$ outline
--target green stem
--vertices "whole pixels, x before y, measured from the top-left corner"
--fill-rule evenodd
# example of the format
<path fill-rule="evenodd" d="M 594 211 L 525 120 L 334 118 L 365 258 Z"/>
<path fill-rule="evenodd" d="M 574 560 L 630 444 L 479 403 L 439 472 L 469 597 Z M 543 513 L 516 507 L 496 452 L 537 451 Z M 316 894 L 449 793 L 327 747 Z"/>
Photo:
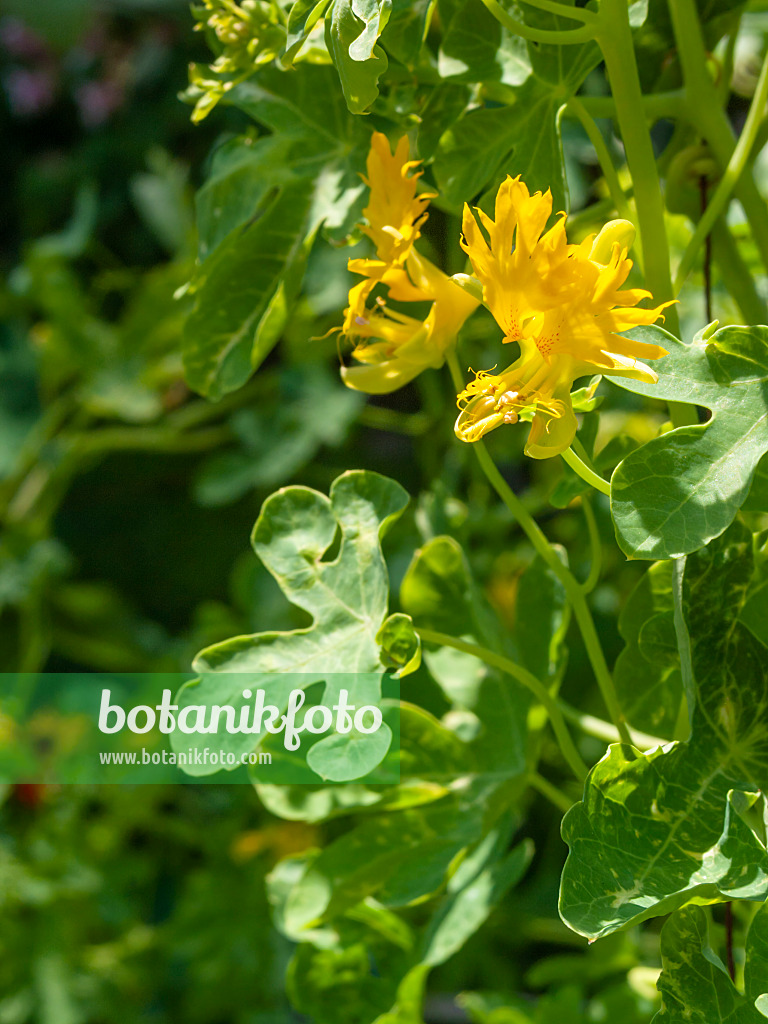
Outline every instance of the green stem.
<path fill-rule="evenodd" d="M 574 801 L 537 772 L 531 772 L 528 777 L 529 784 L 548 799 L 552 804 L 565 813 L 573 806 Z"/>
<path fill-rule="evenodd" d="M 521 0 L 527 5 L 568 19 L 580 21 L 585 24 L 593 24 L 598 21 L 599 15 L 595 12 L 582 8 L 568 6 L 555 0 Z"/>
<path fill-rule="evenodd" d="M 574 96 L 568 101 L 567 108 L 576 115 L 596 152 L 599 163 L 618 214 L 624 219 L 631 220 L 631 212 L 607 146 L 600 130 L 580 99 Z"/>
<path fill-rule="evenodd" d="M 669 248 L 666 231 L 664 206 L 655 156 L 648 127 L 629 20 L 627 0 L 602 0 L 601 19 L 597 38 L 603 54 L 616 106 L 618 120 L 632 178 L 646 282 L 657 303 L 673 298 Z M 672 401 L 668 406 L 674 426 L 681 426 L 697 421 L 695 406 Z M 666 311 L 666 326 L 671 333 L 679 335 L 679 321 L 675 306 Z"/>
<path fill-rule="evenodd" d="M 763 113 L 768 96 L 768 54 L 766 54 L 758 82 L 742 132 L 728 162 L 727 166 L 715 191 L 705 210 L 685 251 L 678 269 L 674 285 L 676 294 L 680 290 L 692 267 L 699 248 L 710 233 L 716 220 L 729 201 L 733 190 L 745 167 L 762 120 Z"/>
<path fill-rule="evenodd" d="M 754 279 L 740 253 L 736 242 L 723 218 L 718 218 L 713 226 L 711 234 L 713 258 L 718 268 L 719 274 L 729 293 L 736 303 L 746 323 L 755 324 L 768 324 L 768 306 L 757 290 Z"/>
<path fill-rule="evenodd" d="M 701 26 L 694 0 L 670 0 L 669 5 L 677 47 L 685 81 L 687 117 L 706 140 L 721 167 L 726 167 L 730 161 L 736 142 L 731 125 L 721 105 L 718 91 L 709 74 L 706 59 L 706 50 Z M 736 183 L 733 191 L 742 204 L 764 265 L 768 268 L 768 209 L 751 176 L 745 173 Z"/>
<path fill-rule="evenodd" d="M 633 44 L 626 0 L 603 0 L 597 39 L 603 53 L 615 103 L 618 121 L 633 181 L 639 231 L 644 260 L 646 282 L 657 303 L 673 298 L 668 242 L 666 234 L 663 202 L 655 157 L 647 124 Z M 679 331 L 676 311 L 668 311 L 668 325 L 673 334 Z"/>
<path fill-rule="evenodd" d="M 586 465 L 578 455 L 574 452 L 572 448 L 569 448 L 560 453 L 564 461 L 579 476 L 592 487 L 604 494 L 610 497 L 611 491 L 610 484 L 601 477 Z"/>
<path fill-rule="evenodd" d="M 524 531 L 534 548 L 563 585 L 574 612 L 594 672 L 610 717 L 622 738 L 623 742 L 631 742 L 626 724 L 593 620 L 582 587 L 560 560 L 541 530 L 503 478 L 481 441 L 472 444 L 481 467 L 492 486 Z"/>
<path fill-rule="evenodd" d="M 582 589 L 585 594 L 590 594 L 599 581 L 602 564 L 602 547 L 594 513 L 589 495 L 584 494 L 581 499 L 582 507 L 587 525 L 590 547 L 590 570 L 587 578 L 582 585 Z"/>
<path fill-rule="evenodd" d="M 454 649 L 472 655 L 488 665 L 498 669 L 514 678 L 532 692 L 546 709 L 562 752 L 569 765 L 578 779 L 582 782 L 588 773 L 588 768 L 579 754 L 567 728 L 561 711 L 553 697 L 542 683 L 529 671 L 507 658 L 483 646 L 415 625 L 414 629 L 423 641 Z"/>
<path fill-rule="evenodd" d="M 564 717 L 569 721 L 578 726 L 584 733 L 609 743 L 624 742 L 615 727 L 599 718 L 583 713 L 559 699 L 556 702 Z M 634 729 L 629 730 L 632 744 L 639 749 L 649 749 L 670 742 Z"/>
<path fill-rule="evenodd" d="M 186 433 L 181 433 L 163 426 L 129 427 L 105 427 L 71 439 L 73 451 L 78 457 L 104 454 L 114 451 L 146 451 L 168 453 L 178 453 L 207 451 L 233 440 L 233 433 L 227 425 L 221 425 Z"/>
<path fill-rule="evenodd" d="M 654 93 L 642 96 L 642 109 L 649 121 L 654 122 L 663 118 L 674 120 L 679 118 L 685 102 L 685 92 L 681 89 L 665 92 Z M 594 117 L 615 119 L 617 115 L 617 105 L 613 96 L 591 96 L 581 95 L 580 98 L 589 114 Z"/>
<path fill-rule="evenodd" d="M 497 21 L 518 36 L 531 41 L 557 45 L 580 44 L 595 38 L 595 34 L 591 24 L 585 24 L 580 28 L 564 30 L 547 30 L 534 28 L 510 16 L 508 12 L 495 0 L 482 0 L 485 6 Z"/>
<path fill-rule="evenodd" d="M 433 418 L 427 413 L 422 412 L 412 413 L 407 413 L 379 406 L 366 405 L 361 409 L 358 419 L 360 424 L 374 429 L 411 436 L 420 436 L 427 432 L 433 424 Z"/>
<path fill-rule="evenodd" d="M 50 652 L 50 632 L 43 620 L 44 612 L 44 603 L 41 593 L 34 593 L 24 604 L 20 610 L 19 651 L 17 671 L 22 674 L 33 674 L 41 671 L 47 660 Z"/>
<path fill-rule="evenodd" d="M 464 390 L 465 384 L 455 347 L 449 349 L 446 355 L 446 361 L 451 375 L 452 383 L 457 395 Z"/>

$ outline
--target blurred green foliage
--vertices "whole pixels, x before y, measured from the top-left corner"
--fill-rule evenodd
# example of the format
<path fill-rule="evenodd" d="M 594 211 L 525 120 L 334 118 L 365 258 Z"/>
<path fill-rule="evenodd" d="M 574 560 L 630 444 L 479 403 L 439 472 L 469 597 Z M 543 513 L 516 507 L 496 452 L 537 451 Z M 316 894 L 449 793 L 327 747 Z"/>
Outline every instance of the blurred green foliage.
<path fill-rule="evenodd" d="M 408 618 L 513 657 L 585 715 L 602 715 L 600 696 L 558 584 L 455 439 L 448 372 L 427 373 L 396 395 L 367 400 L 340 385 L 336 334 L 351 279 L 345 263 L 366 196 L 360 178 L 373 126 L 416 131 L 429 180 L 441 190 L 423 232 L 426 251 L 451 274 L 465 269 L 456 244 L 462 200 L 484 202 L 504 172 L 523 172 L 532 188 L 552 186 L 575 240 L 598 227 L 613 211 L 594 150 L 577 122 L 559 109 L 577 90 L 601 104 L 607 88 L 596 47 L 530 46 L 473 2 L 335 4 L 322 25 L 325 4 L 244 2 L 245 22 L 222 0 L 206 0 L 193 17 L 181 0 L 7 0 L 0 16 L 0 158 L 8 185 L 0 196 L 0 523 L 0 671 L 186 671 L 199 650 L 225 654 L 240 635 L 307 628 L 309 614 L 289 602 L 247 545 L 251 529 L 272 490 L 300 483 L 322 494 L 350 467 L 394 477 L 413 499 L 383 541 L 392 597 L 382 641 L 395 664 L 404 664 L 401 787 L 192 785 L 170 788 L 3 786 L 0 810 L 0 1024 L 281 1023 L 411 1024 L 434 1024 L 573 1024 L 608 1020 L 644 1024 L 660 1006 L 655 984 L 661 964 L 658 920 L 588 945 L 557 918 L 558 885 L 566 850 L 559 833 L 562 804 L 580 799 L 580 788 L 525 690 L 468 653 L 424 643 L 419 666 Z M 681 733 L 681 667 L 668 645 L 673 606 L 669 573 L 626 561 L 616 547 L 607 502 L 592 502 L 604 572 L 591 598 L 596 624 L 632 724 L 668 739 Z M 488 443 L 507 479 L 582 580 L 589 576 L 592 552 L 582 482 L 557 462 L 523 463 L 521 436 L 511 432 Z M 581 396 L 580 439 L 603 475 L 662 430 L 667 411 L 627 391 L 604 385 Z M 652 2 L 635 38 L 643 84 L 659 92 L 680 84 L 664 4 Z M 496 327 L 482 310 L 461 334 L 465 363 L 480 368 L 496 362 Z M 756 574 L 737 629 L 761 641 L 765 594 Z M 741 319 L 726 285 L 728 249 L 714 268 L 713 302 L 724 323 Z M 707 40 L 713 48 L 729 27 L 734 4 L 702 4 Z M 685 337 L 703 322 L 700 275 L 680 295 Z M 765 280 L 747 226 L 734 210 L 730 229 L 764 293 Z M 607 737 L 582 732 L 578 752 L 589 765 L 604 757 Z M 675 153 L 692 141 L 661 120 L 653 141 Z M 765 471 L 744 506 L 757 530 L 765 510 Z M 682 213 L 667 217 L 672 249 L 681 253 L 691 232 Z M 622 153 L 611 117 L 597 118 L 611 153 Z M 60 742 L 56 722 L 42 718 L 41 743 Z M 765 27 L 757 10 L 745 38 L 758 46 Z M 719 908 L 710 926 L 716 947 L 725 940 Z M 735 907 L 737 933 L 746 934 L 751 911 Z M 736 81 L 750 70 L 747 52 L 736 54 Z M 683 919 L 701 940 L 699 910 Z M 745 105 L 734 91 L 730 107 L 737 122 Z"/>

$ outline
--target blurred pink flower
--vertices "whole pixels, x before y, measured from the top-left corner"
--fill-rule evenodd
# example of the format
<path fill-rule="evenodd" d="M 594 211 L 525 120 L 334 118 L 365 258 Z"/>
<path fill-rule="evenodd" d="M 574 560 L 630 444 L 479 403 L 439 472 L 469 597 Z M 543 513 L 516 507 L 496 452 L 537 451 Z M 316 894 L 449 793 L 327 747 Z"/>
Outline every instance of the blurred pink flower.
<path fill-rule="evenodd" d="M 96 128 L 108 121 L 111 115 L 122 106 L 125 98 L 125 93 L 122 85 L 112 80 L 104 79 L 103 80 L 86 82 L 75 91 L 75 101 L 78 107 L 81 121 L 86 128 Z"/>
<path fill-rule="evenodd" d="M 11 57 L 22 59 L 32 59 L 47 56 L 49 52 L 49 48 L 45 41 L 31 29 L 20 19 L 10 16 L 6 16 L 0 19 L 0 44 Z"/>
<path fill-rule="evenodd" d="M 32 70 L 17 68 L 9 71 L 4 77 L 3 84 L 7 94 L 12 114 L 18 117 L 30 117 L 38 115 L 49 109 L 55 99 L 57 88 L 57 76 L 48 69 Z"/>

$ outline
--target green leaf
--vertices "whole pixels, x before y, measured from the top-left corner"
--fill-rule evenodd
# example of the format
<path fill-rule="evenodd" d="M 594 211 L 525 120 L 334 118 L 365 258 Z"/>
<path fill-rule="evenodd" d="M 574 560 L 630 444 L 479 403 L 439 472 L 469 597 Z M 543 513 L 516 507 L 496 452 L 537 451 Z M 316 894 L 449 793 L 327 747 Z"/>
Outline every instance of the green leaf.
<path fill-rule="evenodd" d="M 396 995 L 396 979 L 405 957 L 403 953 L 369 933 L 362 933 L 330 948 L 316 947 L 305 943 L 299 947 L 290 964 L 286 980 L 286 987 L 295 1008 L 305 1020 L 310 1020 L 317 1024 L 358 1024 L 362 1021 L 373 1021 L 381 1010 L 391 1004 Z M 371 969 L 372 960 L 376 965 L 376 972 Z"/>
<path fill-rule="evenodd" d="M 561 583 L 540 556 L 536 557 L 519 579 L 516 598 L 515 634 L 522 664 L 540 680 L 546 683 L 556 680 L 564 667 L 564 631 L 567 625 L 566 612 L 567 603 L 564 589 Z M 565 550 L 557 546 L 556 552 L 563 563 L 567 565 L 567 556 Z"/>
<path fill-rule="evenodd" d="M 329 498 L 305 487 L 289 487 L 275 493 L 264 504 L 252 534 L 253 548 L 289 600 L 312 617 L 312 626 L 286 633 L 270 632 L 233 638 L 202 651 L 195 661 L 195 670 L 203 674 L 201 681 L 188 684 L 179 693 L 178 706 L 240 704 L 244 673 L 274 673 L 274 688 L 284 707 L 298 679 L 302 688 L 334 676 L 349 676 L 346 688 L 364 687 L 383 673 L 376 636 L 388 610 L 388 578 L 380 544 L 381 535 L 406 505 L 408 496 L 396 482 L 368 471 L 343 473 L 332 485 Z M 221 747 L 238 755 L 254 749 L 254 736 L 238 733 L 218 736 Z M 319 762 L 331 777 L 338 777 L 339 744 L 335 739 Z M 180 747 L 207 743 L 205 735 L 181 736 L 173 734 Z M 337 557 L 327 561 L 326 555 L 340 530 L 340 547 Z M 353 757 L 356 764 L 370 757 L 370 750 L 364 757 L 357 751 Z M 371 734 L 373 744 L 380 752 L 378 734 Z M 206 764 L 197 769 L 206 775 L 210 769 Z M 359 703 L 371 703 L 369 692 Z"/>
<path fill-rule="evenodd" d="M 349 734 L 336 733 L 324 738 L 309 748 L 306 760 L 310 769 L 323 779 L 333 782 L 345 782 L 365 777 L 381 763 L 390 747 L 392 739 L 392 732 L 385 722 L 376 732 L 370 735 L 360 733 L 353 729 Z"/>
<path fill-rule="evenodd" d="M 674 631 L 674 603 L 672 563 L 667 561 L 653 564 L 636 585 L 619 617 L 619 630 L 626 645 L 616 661 L 613 674 L 620 705 L 628 719 L 635 727 L 652 735 L 672 738 L 681 714 L 683 693 L 679 659 Z M 660 630 L 664 637 L 675 642 L 671 658 L 657 659 L 654 647 L 647 642 Z"/>
<path fill-rule="evenodd" d="M 571 849 L 561 880 L 560 914 L 571 928 L 593 939 L 682 905 L 696 895 L 709 899 L 764 899 L 768 893 L 768 851 L 751 823 L 752 808 L 765 810 L 765 798 L 757 792 L 768 788 L 768 659 L 766 650 L 738 620 L 753 572 L 752 537 L 742 525 L 736 522 L 722 537 L 686 560 L 682 599 L 687 629 L 679 632 L 678 643 L 689 662 L 695 699 L 690 740 L 642 753 L 615 745 L 588 776 L 582 802 L 572 807 L 563 820 L 563 837 Z"/>
<path fill-rule="evenodd" d="M 531 75 L 531 65 L 526 42 L 505 28 L 483 7 L 479 7 L 470 0 L 440 0 L 438 7 L 441 23 L 444 27 L 438 59 L 438 69 L 442 78 L 468 82 L 500 81 L 512 86 L 519 86 Z"/>
<path fill-rule="evenodd" d="M 317 852 L 298 858 L 290 858 L 279 863 L 266 880 L 277 926 L 291 938 L 302 942 L 289 965 L 286 979 L 288 992 L 295 1007 L 319 1024 L 357 1024 L 362 1020 L 371 1020 L 391 1005 L 398 992 L 398 978 L 407 972 L 414 942 L 412 930 L 400 917 L 370 897 L 336 919 L 333 927 L 318 927 L 295 936 L 286 930 L 285 913 L 286 902 L 304 867 L 316 859 Z"/>
<path fill-rule="evenodd" d="M 351 7 L 353 14 L 362 22 L 364 27 L 358 36 L 349 46 L 349 55 L 355 62 L 365 62 L 371 57 L 376 42 L 389 19 L 391 8 L 391 0 L 353 0 Z"/>
<path fill-rule="evenodd" d="M 403 906 L 436 891 L 442 884 L 449 866 L 457 854 L 481 838 L 485 807 L 478 788 L 470 786 L 464 793 L 450 795 L 422 809 L 406 809 L 394 814 L 381 814 L 366 820 L 328 845 L 306 869 L 290 891 L 284 910 L 286 926 L 294 935 L 321 922 L 333 919 L 369 896 L 374 896 L 387 907 Z"/>
<path fill-rule="evenodd" d="M 768 455 L 764 455 L 756 469 L 749 494 L 742 506 L 744 511 L 768 512 Z"/>
<path fill-rule="evenodd" d="M 392 0 L 391 15 L 381 36 L 381 43 L 387 52 L 409 68 L 414 68 L 418 61 L 432 18 L 436 4 L 435 0 Z"/>
<path fill-rule="evenodd" d="M 670 401 L 693 403 L 709 408 L 713 415 L 707 423 L 679 428 L 656 438 L 630 454 L 615 470 L 611 482 L 611 506 L 618 543 L 627 556 L 648 559 L 673 558 L 695 551 L 726 530 L 747 497 L 757 465 L 768 447 L 768 327 L 726 327 L 716 332 L 708 342 L 696 341 L 690 346 L 652 326 L 632 332 L 638 340 L 661 344 L 670 354 L 653 364 L 660 380 L 654 384 L 615 378 L 612 382 L 632 392 Z"/>
<path fill-rule="evenodd" d="M 303 277 L 305 261 L 319 227 L 328 235 L 344 239 L 359 216 L 363 189 L 358 173 L 363 169 L 371 134 L 349 116 L 338 97 L 333 72 L 328 68 L 303 65 L 289 73 L 268 69 L 229 92 L 225 101 L 245 111 L 273 134 L 257 139 L 247 136 L 226 143 L 216 155 L 209 180 L 198 195 L 197 208 L 201 261 L 189 286 L 196 302 L 186 325 L 183 340 L 185 370 L 190 386 L 213 401 L 241 386 L 264 359 L 282 332 Z"/>
<path fill-rule="evenodd" d="M 233 233 L 201 267 L 195 282 L 195 305 L 185 325 L 183 344 L 185 373 L 190 387 L 214 401 L 243 385 L 262 361 L 276 340 L 270 315 L 280 298 L 286 276 L 296 264 L 303 251 L 308 231 L 312 196 L 306 189 L 297 186 L 270 194 L 258 219 L 241 233 Z"/>
<path fill-rule="evenodd" d="M 481 927 L 504 896 L 523 876 L 533 855 L 533 844 L 529 839 L 517 845 L 507 856 L 497 860 L 479 873 L 466 886 L 444 897 L 425 934 L 422 961 L 433 967 L 443 963 L 462 948 L 466 941 Z"/>
<path fill-rule="evenodd" d="M 726 968 L 710 944 L 706 912 L 697 906 L 687 907 L 675 913 L 665 925 L 660 938 L 663 968 L 657 985 L 662 995 L 662 1010 L 653 1018 L 654 1024 L 763 1024 L 768 990 L 768 905 L 758 909 L 749 929 L 746 940 L 745 993 L 741 993 L 730 979 Z"/>
<path fill-rule="evenodd" d="M 567 208 L 562 149 L 559 128 L 558 111 L 565 100 L 534 79 L 529 79 L 517 90 L 513 104 L 505 107 L 482 108 L 471 111 L 446 130 L 440 139 L 434 163 L 434 172 L 442 199 L 454 209 L 460 209 L 462 204 L 475 198 L 493 179 L 520 174 L 532 192 L 552 188 L 556 211 Z"/>
<path fill-rule="evenodd" d="M 748 595 L 741 613 L 740 620 L 762 644 L 768 647 L 768 581 L 764 582 Z"/>
<path fill-rule="evenodd" d="M 451 82 L 444 82 L 432 89 L 425 104 L 418 133 L 418 152 L 421 158 L 428 162 L 432 159 L 439 145 L 439 141 L 446 130 L 463 115 L 470 105 L 471 94 L 469 85 Z"/>
<path fill-rule="evenodd" d="M 333 70 L 329 67 L 302 64 L 288 73 L 268 69 L 234 89 L 227 101 L 245 112 L 257 122 L 272 131 L 275 149 L 267 152 L 272 184 L 301 179 L 313 194 L 313 205 L 310 223 L 313 228 L 322 222 L 324 234 L 343 241 L 361 215 L 365 189 L 360 179 L 370 144 L 371 130 L 364 120 L 350 116 L 339 95 Z M 262 168 L 255 172 L 263 178 Z"/>
<path fill-rule="evenodd" d="M 444 797 L 457 776 L 476 770 L 476 761 L 467 745 L 426 711 L 403 701 L 398 708 L 399 744 L 396 750 L 390 749 L 386 759 L 396 759 L 400 782 L 397 786 L 376 784 L 323 787 L 303 785 L 272 785 L 268 783 L 269 773 L 265 772 L 265 781 L 257 783 L 257 791 L 263 802 L 271 812 L 292 820 L 318 821 L 362 809 L 394 810 L 423 805 Z"/>
<path fill-rule="evenodd" d="M 282 66 L 289 66 L 314 27 L 325 12 L 331 0 L 295 0 L 288 15 L 287 34 L 285 50 L 281 60 Z"/>
<path fill-rule="evenodd" d="M 383 49 L 375 44 L 389 17 L 391 9 L 391 0 L 334 0 L 330 18 L 326 18 L 326 41 L 330 55 L 338 72 L 347 106 L 353 114 L 364 113 L 378 96 L 378 80 L 387 69 L 388 61 Z"/>
<path fill-rule="evenodd" d="M 74 200 L 74 208 L 71 218 L 62 230 L 36 239 L 33 244 L 33 251 L 38 258 L 53 259 L 57 258 L 70 260 L 81 256 L 93 236 L 97 221 L 99 206 L 97 187 L 93 181 L 88 181 L 80 185 Z"/>
<path fill-rule="evenodd" d="M 289 133 L 279 136 L 266 136 L 257 140 L 248 135 L 230 139 L 215 151 L 207 180 L 197 193 L 195 199 L 200 258 L 205 260 L 230 233 L 243 227 L 256 215 L 271 189 L 284 186 L 305 179 L 317 171 L 320 157 L 317 146 L 299 151 L 302 140 Z"/>
<path fill-rule="evenodd" d="M 569 208 L 559 123 L 561 109 L 600 60 L 600 51 L 593 42 L 580 46 L 528 45 L 532 75 L 515 88 L 505 107 L 491 106 L 471 110 L 445 131 L 440 139 L 434 163 L 435 175 L 443 201 L 457 209 L 490 185 L 492 194 L 505 174 L 521 175 L 531 191 L 552 189 L 555 212 Z M 477 61 L 482 53 L 488 61 L 485 39 L 471 41 L 469 30 L 447 44 L 458 48 L 459 64 L 452 65 L 455 71 L 465 59 Z M 525 9 L 519 16 L 534 26 L 547 28 L 573 28 L 573 23 L 547 13 Z M 509 51 L 497 52 L 493 66 L 500 62 L 508 67 Z M 475 22 L 484 17 L 484 12 L 473 6 L 470 13 Z M 491 39 L 498 30 L 491 28 Z M 488 204 L 488 195 L 480 203 Z"/>
<path fill-rule="evenodd" d="M 596 42 L 590 41 L 579 45 L 558 45 L 535 43 L 529 43 L 532 67 L 535 75 L 543 83 L 547 83 L 552 87 L 565 87 L 574 92 L 603 57 Z M 579 24 L 572 19 L 540 10 L 523 3 L 518 8 L 521 18 L 530 26 L 546 30 L 567 31 Z M 566 6 L 576 7 L 576 0 L 566 0 Z"/>
<path fill-rule="evenodd" d="M 375 1019 L 374 1024 L 423 1024 L 422 1008 L 426 980 L 429 969 L 428 965 L 418 964 L 407 973 L 398 986 L 396 1002 L 388 1012 Z"/>
<path fill-rule="evenodd" d="M 421 1007 L 427 971 L 452 956 L 486 919 L 511 886 L 521 878 L 531 858 L 532 844 L 527 840 L 508 853 L 509 841 L 516 820 L 506 814 L 483 836 L 477 812 L 485 806 L 485 816 L 492 820 L 494 814 L 487 805 L 494 790 L 476 784 L 461 814 L 462 799 L 454 794 L 425 810 L 369 818 L 321 852 L 304 858 L 305 863 L 278 867 L 270 880 L 281 928 L 294 940 L 305 936 L 318 951 L 297 956 L 292 967 L 292 982 L 301 990 L 304 1010 L 311 1013 L 305 997 L 323 977 L 323 989 L 335 987 L 341 998 L 341 975 L 336 975 L 337 962 L 345 962 L 347 982 L 353 977 L 352 1002 L 382 986 L 375 979 L 385 973 L 391 986 L 400 975 L 394 1007 L 376 1019 L 377 1024 L 421 1024 Z M 447 878 L 445 895 L 440 896 L 417 946 L 412 930 L 383 904 L 398 906 L 426 897 Z M 355 969 L 361 940 L 376 968 L 372 973 Z M 348 899 L 367 892 L 361 901 L 347 908 Z M 418 876 L 418 888 L 414 888 L 408 871 Z M 361 938 L 359 925 L 369 926 L 367 936 Z M 328 1021 L 347 1018 L 337 1011 Z M 354 1019 L 371 1019 L 370 1010 Z M 321 956 L 325 960 L 322 972 L 316 967 Z M 336 955 L 322 955 L 329 946 Z M 397 849 L 391 847 L 397 829 Z M 314 910 L 322 915 L 308 920 Z"/>

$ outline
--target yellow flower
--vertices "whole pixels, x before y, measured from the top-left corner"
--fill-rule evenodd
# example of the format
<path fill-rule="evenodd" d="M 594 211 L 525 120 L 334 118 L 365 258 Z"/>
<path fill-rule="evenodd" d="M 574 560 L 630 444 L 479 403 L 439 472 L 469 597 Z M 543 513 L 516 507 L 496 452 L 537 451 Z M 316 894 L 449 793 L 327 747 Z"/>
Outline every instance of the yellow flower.
<path fill-rule="evenodd" d="M 496 200 L 495 221 L 480 213 L 491 245 L 487 244 L 468 208 L 464 217 L 464 247 L 483 286 L 484 299 L 505 334 L 504 342 L 518 341 L 521 356 L 499 374 L 480 372 L 457 399 L 461 410 L 454 427 L 459 438 L 470 443 L 504 423 L 513 424 L 522 419 L 533 422 L 524 451 L 533 458 L 547 458 L 568 449 L 578 428 L 569 393 L 575 379 L 586 375 L 603 374 L 655 381 L 657 375 L 638 358 L 655 359 L 667 354 L 661 347 L 621 337 L 619 332 L 656 321 L 669 302 L 652 309 L 637 308 L 637 303 L 651 294 L 643 289 L 621 290 L 633 264 L 626 254 L 635 234 L 629 221 L 613 221 L 578 246 L 566 242 L 563 217 L 547 233 L 541 234 L 553 207 L 550 193 L 530 195 L 521 180 L 508 178 L 502 185 Z"/>
<path fill-rule="evenodd" d="M 401 265 L 409 254 L 412 246 L 420 235 L 420 228 L 427 217 L 426 209 L 435 193 L 417 194 L 418 180 L 424 172 L 418 169 L 421 161 L 409 160 L 409 143 L 406 135 L 400 139 L 393 154 L 386 136 L 374 131 L 366 166 L 367 175 L 362 178 L 370 191 L 369 202 L 363 211 L 368 223 L 362 230 L 375 243 L 378 259 L 389 265 Z"/>
<path fill-rule="evenodd" d="M 421 320 L 388 307 L 383 299 L 379 299 L 372 311 L 366 308 L 362 290 L 367 282 L 355 286 L 350 293 L 350 304 L 345 321 L 345 333 L 358 341 L 351 355 L 360 364 L 341 368 L 342 379 L 351 388 L 371 394 L 389 393 L 414 379 L 423 369 L 442 367 L 446 352 L 455 339 L 459 327 L 478 306 L 480 302 L 414 250 L 409 258 L 409 267 L 412 277 L 394 282 L 390 289 L 390 296 L 401 301 L 410 301 L 411 290 L 418 292 L 419 301 L 430 300 L 432 304 L 426 317 Z"/>
<path fill-rule="evenodd" d="M 478 215 L 490 241 L 489 246 L 467 204 L 464 209 L 462 247 L 470 257 L 475 275 L 483 286 L 484 302 L 504 332 L 504 342 L 519 341 L 526 322 L 535 314 L 558 305 L 574 290 L 570 278 L 562 272 L 569 254 L 566 239 L 563 213 L 555 226 L 541 236 L 552 211 L 551 192 L 530 194 L 526 186 L 519 178 L 508 177 L 498 190 L 495 206 L 495 221 L 478 209 Z"/>
<path fill-rule="evenodd" d="M 376 259 L 350 259 L 349 269 L 364 278 L 351 288 L 342 332 L 355 344 L 351 354 L 357 365 L 342 368 L 342 379 L 351 388 L 373 394 L 389 393 L 412 380 L 424 369 L 440 367 L 463 322 L 480 302 L 413 248 L 427 215 L 426 209 L 433 194 L 417 194 L 420 161 L 409 160 L 408 137 L 401 138 L 393 153 L 385 136 L 377 131 L 372 137 L 365 180 L 371 191 L 364 213 L 368 222 L 362 229 L 376 245 Z M 390 307 L 386 300 L 402 303 L 429 302 L 431 307 L 423 320 Z M 371 306 L 369 300 L 376 285 L 386 289 L 387 299 L 380 295 Z"/>

